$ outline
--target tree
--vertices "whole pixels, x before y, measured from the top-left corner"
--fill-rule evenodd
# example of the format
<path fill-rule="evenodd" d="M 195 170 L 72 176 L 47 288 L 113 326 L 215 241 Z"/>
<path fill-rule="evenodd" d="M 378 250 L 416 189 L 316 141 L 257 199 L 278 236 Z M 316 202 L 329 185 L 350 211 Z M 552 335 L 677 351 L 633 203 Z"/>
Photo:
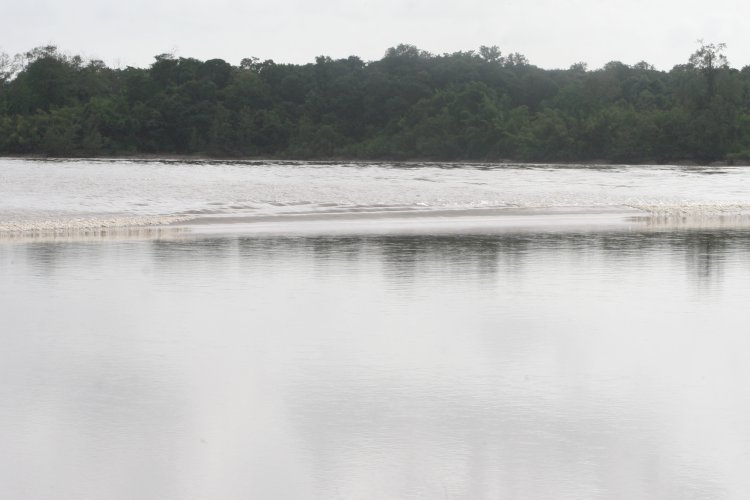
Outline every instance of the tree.
<path fill-rule="evenodd" d="M 486 46 L 482 45 L 479 50 L 479 54 L 481 58 L 485 61 L 492 63 L 498 62 L 502 63 L 503 61 L 502 54 L 498 46 L 495 45 L 491 46 Z"/>
<path fill-rule="evenodd" d="M 0 85 L 4 84 L 5 82 L 9 81 L 14 72 L 12 64 L 12 60 L 8 54 L 4 52 L 0 52 Z"/>
<path fill-rule="evenodd" d="M 709 97 L 712 97 L 715 93 L 715 87 L 716 77 L 720 69 L 728 68 L 728 61 L 726 57 L 723 53 L 726 48 L 726 44 L 722 43 L 714 44 L 713 43 L 707 44 L 701 40 L 697 40 L 700 45 L 699 49 L 690 56 L 688 64 L 702 73 L 706 79 Z"/>
<path fill-rule="evenodd" d="M 433 57 L 429 52 L 418 49 L 416 46 L 409 44 L 400 44 L 396 47 L 392 47 L 387 50 L 385 56 L 387 58 L 397 57 L 428 58 Z"/>
<path fill-rule="evenodd" d="M 614 61 L 597 70 L 588 70 L 583 62 L 566 69 L 545 70 L 532 65 L 520 53 L 502 54 L 497 46 L 482 46 L 477 50 L 433 55 L 409 44 L 392 47 L 380 60 L 365 62 L 354 56 L 340 60 L 323 55 L 306 64 L 287 64 L 247 57 L 237 67 L 218 58 L 206 61 L 161 54 L 146 68 L 109 68 L 101 61 L 66 55 L 53 46 L 40 47 L 14 57 L 0 53 L 0 154 L 43 153 L 59 155 L 155 153 L 195 153 L 226 156 L 254 155 L 317 158 L 323 157 L 468 159 L 565 160 L 607 159 L 614 161 L 716 160 L 750 157 L 750 66 L 740 71 L 728 67 L 724 44 L 701 44 L 685 63 L 665 73 L 644 62 L 630 66 Z"/>

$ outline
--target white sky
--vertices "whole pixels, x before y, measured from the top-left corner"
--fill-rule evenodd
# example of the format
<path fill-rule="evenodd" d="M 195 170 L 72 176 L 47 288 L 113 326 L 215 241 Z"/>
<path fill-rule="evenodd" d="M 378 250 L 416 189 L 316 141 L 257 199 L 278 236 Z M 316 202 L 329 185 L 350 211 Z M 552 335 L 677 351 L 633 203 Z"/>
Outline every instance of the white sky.
<path fill-rule="evenodd" d="M 217 57 L 236 64 L 244 57 L 254 56 L 279 62 L 309 63 L 319 54 L 337 58 L 355 54 L 366 60 L 379 59 L 387 48 L 405 42 L 435 53 L 475 49 L 482 45 L 498 45 L 504 53 L 521 52 L 535 65 L 547 68 L 565 68 L 578 61 L 586 61 L 592 69 L 616 59 L 631 65 L 643 59 L 663 70 L 686 61 L 699 40 L 728 43 L 727 55 L 734 68 L 750 64 L 750 1 L 728 0 L 699 1 L 695 0 L 465 0 L 457 1 L 431 0 L 264 0 L 129 0 L 125 1 L 77 0 L 0 0 L 0 50 L 13 54 L 50 42 L 70 53 L 99 58 L 111 65 L 149 66 L 156 54 L 172 52 L 179 56 L 207 59 Z"/>

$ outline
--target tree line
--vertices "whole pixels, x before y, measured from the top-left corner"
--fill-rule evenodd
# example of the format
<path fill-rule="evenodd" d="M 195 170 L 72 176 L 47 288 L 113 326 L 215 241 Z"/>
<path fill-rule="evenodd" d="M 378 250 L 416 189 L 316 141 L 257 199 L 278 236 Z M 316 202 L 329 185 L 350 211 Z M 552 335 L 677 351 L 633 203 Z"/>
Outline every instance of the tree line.
<path fill-rule="evenodd" d="M 340 59 L 320 56 L 312 63 L 297 65 L 246 57 L 237 67 L 221 59 L 201 60 L 162 54 L 147 68 L 110 68 L 101 61 L 66 55 L 53 46 L 40 47 L 14 57 L 0 53 L 0 155 L 92 156 L 150 154 L 237 157 L 392 159 L 648 162 L 750 160 L 750 66 L 738 70 L 728 65 L 722 44 L 701 44 L 685 63 L 663 72 L 644 62 L 630 65 L 615 61 L 591 71 L 582 62 L 565 69 L 541 69 L 518 53 L 504 54 L 495 46 L 437 56 L 407 44 L 389 48 L 380 60 L 366 62 L 356 56 Z"/>

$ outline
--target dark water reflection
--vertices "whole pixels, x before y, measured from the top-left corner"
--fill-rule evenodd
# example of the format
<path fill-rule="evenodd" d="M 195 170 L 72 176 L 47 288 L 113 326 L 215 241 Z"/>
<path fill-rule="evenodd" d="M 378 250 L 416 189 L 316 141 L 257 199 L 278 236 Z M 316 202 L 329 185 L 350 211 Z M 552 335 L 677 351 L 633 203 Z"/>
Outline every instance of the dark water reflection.
<path fill-rule="evenodd" d="M 0 244 L 0 491 L 6 498 L 111 498 L 115 499 L 256 498 L 743 498 L 750 494 L 750 400 L 746 303 L 750 293 L 750 232 L 735 230 L 651 232 L 512 232 L 501 234 L 286 236 L 226 236 L 134 241 Z"/>
<path fill-rule="evenodd" d="M 397 280 L 416 281 L 437 273 L 444 273 L 482 282 L 493 282 L 500 270 L 504 273 L 523 273 L 527 262 L 550 259 L 566 265 L 568 258 L 580 264 L 591 258 L 597 258 L 603 266 L 616 266 L 623 261 L 637 264 L 650 257 L 669 257 L 668 267 L 683 262 L 688 272 L 689 281 L 696 286 L 719 285 L 725 259 L 747 259 L 750 254 L 750 231 L 713 230 L 709 231 L 657 232 L 528 233 L 485 235 L 462 234 L 450 235 L 318 236 L 299 236 L 264 238 L 240 238 L 236 240 L 237 258 L 261 265 L 283 261 L 294 255 L 311 257 L 317 267 L 331 266 L 352 268 L 361 267 L 363 260 L 375 259 L 382 264 L 383 274 Z M 199 247 L 215 253 L 235 249 L 225 238 L 203 240 Z M 177 246 L 172 242 L 154 243 L 168 251 L 167 260 L 173 260 L 181 247 L 186 249 L 196 258 L 192 241 Z M 156 251 L 155 257 L 158 261 L 165 256 Z"/>

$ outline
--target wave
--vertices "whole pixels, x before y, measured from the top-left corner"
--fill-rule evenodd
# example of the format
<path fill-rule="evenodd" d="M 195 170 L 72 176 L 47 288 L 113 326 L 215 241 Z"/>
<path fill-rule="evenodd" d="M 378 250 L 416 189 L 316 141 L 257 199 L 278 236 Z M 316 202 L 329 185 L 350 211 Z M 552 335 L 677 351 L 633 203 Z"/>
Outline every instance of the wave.
<path fill-rule="evenodd" d="M 690 203 L 686 204 L 633 204 L 628 206 L 637 209 L 656 217 L 699 217 L 703 218 L 708 217 L 739 216 L 750 215 L 750 204 L 709 204 Z"/>
<path fill-rule="evenodd" d="M 317 222 L 352 219 L 363 221 L 370 219 L 375 220 L 400 219 L 482 217 L 533 217 L 557 215 L 573 216 L 608 215 L 619 214 L 625 219 L 638 220 L 652 226 L 664 226 L 678 223 L 687 227 L 693 223 L 701 225 L 716 223 L 747 226 L 750 219 L 750 204 L 641 204 L 578 206 L 574 205 L 536 206 L 455 206 L 448 207 L 405 206 L 379 204 L 371 206 L 362 205 L 330 207 L 321 211 L 320 205 L 304 210 L 297 210 L 273 213 L 237 211 L 197 210 L 168 215 L 89 215 L 78 217 L 69 217 L 0 221 L 0 238 L 52 236 L 94 236 L 111 235 L 122 229 L 167 226 L 178 227 L 240 223 L 296 222 L 313 221 Z"/>
<path fill-rule="evenodd" d="M 192 220 L 194 216 L 174 215 L 158 215 L 154 216 L 92 216 L 73 218 L 13 221 L 0 221 L 0 236 L 7 237 L 17 235 L 25 236 L 34 235 L 48 235 L 74 233 L 80 234 L 95 233 L 110 229 L 151 226 L 160 226 Z"/>

